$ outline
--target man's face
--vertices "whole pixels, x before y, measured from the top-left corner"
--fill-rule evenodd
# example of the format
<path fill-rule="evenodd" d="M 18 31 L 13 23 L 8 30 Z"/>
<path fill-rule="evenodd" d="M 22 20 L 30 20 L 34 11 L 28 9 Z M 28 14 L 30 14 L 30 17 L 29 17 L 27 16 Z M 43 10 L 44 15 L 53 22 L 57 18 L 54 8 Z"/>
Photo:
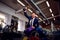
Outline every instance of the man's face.
<path fill-rule="evenodd" d="M 37 14 L 33 13 L 32 12 L 32 16 L 31 14 L 32 18 L 35 18 L 35 15 Z"/>

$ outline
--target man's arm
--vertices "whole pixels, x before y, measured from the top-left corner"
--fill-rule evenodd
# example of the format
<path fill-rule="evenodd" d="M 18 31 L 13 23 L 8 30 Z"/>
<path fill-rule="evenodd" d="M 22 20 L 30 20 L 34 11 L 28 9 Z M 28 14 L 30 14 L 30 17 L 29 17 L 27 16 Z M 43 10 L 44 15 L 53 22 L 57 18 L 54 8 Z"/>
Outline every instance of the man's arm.
<path fill-rule="evenodd" d="M 27 15 L 26 11 L 24 11 L 24 15 L 29 19 L 30 16 Z"/>
<path fill-rule="evenodd" d="M 24 15 L 29 19 L 30 16 L 27 15 L 26 8 L 24 8 L 23 11 L 24 11 Z"/>

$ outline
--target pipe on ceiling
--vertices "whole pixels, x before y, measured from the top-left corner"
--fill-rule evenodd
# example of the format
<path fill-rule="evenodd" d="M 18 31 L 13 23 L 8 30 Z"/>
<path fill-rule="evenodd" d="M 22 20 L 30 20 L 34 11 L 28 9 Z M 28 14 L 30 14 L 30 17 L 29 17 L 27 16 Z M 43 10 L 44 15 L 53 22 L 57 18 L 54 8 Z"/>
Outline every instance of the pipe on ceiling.
<path fill-rule="evenodd" d="M 38 10 L 44 17 L 48 22 L 49 23 L 50 23 L 46 16 L 44 14 L 34 1 L 35 0 L 31 0 L 31 1 L 35 6 Z"/>
<path fill-rule="evenodd" d="M 36 2 L 37 5 L 42 3 L 47 0 L 44 0 Z"/>

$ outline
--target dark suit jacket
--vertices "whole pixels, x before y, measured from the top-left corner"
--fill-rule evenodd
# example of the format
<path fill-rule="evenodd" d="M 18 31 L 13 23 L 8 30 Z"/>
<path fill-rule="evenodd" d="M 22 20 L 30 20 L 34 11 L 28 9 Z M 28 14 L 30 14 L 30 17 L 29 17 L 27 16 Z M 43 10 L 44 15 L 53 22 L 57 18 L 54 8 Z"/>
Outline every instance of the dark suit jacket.
<path fill-rule="evenodd" d="M 39 27 L 39 25 L 38 18 L 36 16 L 33 23 L 33 26 L 36 27 L 34 28 Z M 28 27 L 30 27 L 30 21 L 32 18 L 30 15 L 29 17 L 25 11 L 24 14 L 28 19 L 29 20 L 28 24 Z"/>

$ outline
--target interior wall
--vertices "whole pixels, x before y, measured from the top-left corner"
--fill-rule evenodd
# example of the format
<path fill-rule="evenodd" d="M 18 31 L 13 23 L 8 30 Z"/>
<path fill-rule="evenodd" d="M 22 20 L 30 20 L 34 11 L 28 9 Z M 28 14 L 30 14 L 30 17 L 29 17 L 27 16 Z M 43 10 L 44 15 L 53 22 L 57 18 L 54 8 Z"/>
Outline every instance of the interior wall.
<path fill-rule="evenodd" d="M 25 22 L 21 20 L 18 20 L 18 29 L 16 30 L 20 31 L 24 31 L 25 29 Z"/>
<path fill-rule="evenodd" d="M 16 15 L 15 13 L 16 11 L 2 3 L 0 3 L 0 11 L 1 11 L 8 14 L 15 16 L 24 21 L 28 21 L 28 19 L 24 16 L 23 15 L 18 13 Z"/>
<path fill-rule="evenodd" d="M 22 28 L 22 27 L 24 28 L 20 31 L 24 31 L 25 29 L 25 22 L 29 20 L 24 16 L 23 15 L 18 13 L 19 14 L 15 14 L 15 10 L 14 10 L 11 8 L 2 3 L 0 3 L 0 11 L 4 13 L 0 13 L 5 15 L 7 19 L 6 18 L 6 23 L 9 25 L 11 25 L 11 21 L 12 15 L 18 18 L 18 19 L 23 21 L 22 25 L 24 25 L 20 27 Z"/>

